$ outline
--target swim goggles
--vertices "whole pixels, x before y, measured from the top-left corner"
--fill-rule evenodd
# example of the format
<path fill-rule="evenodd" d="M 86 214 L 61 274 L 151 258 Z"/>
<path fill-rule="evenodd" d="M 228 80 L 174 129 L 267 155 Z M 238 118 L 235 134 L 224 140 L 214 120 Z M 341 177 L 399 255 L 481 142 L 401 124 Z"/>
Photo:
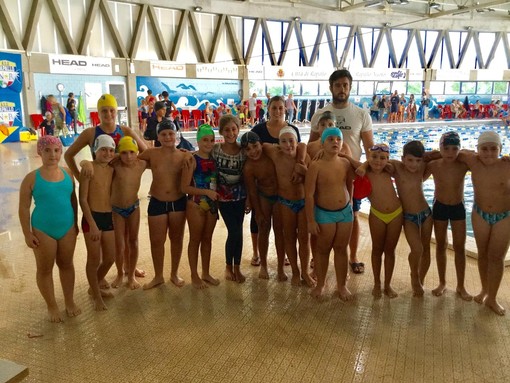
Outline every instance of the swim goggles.
<path fill-rule="evenodd" d="M 378 144 L 380 145 L 375 145 L 370 148 L 370 151 L 380 151 L 384 152 L 389 153 L 390 151 L 388 146 L 384 144 Z"/>

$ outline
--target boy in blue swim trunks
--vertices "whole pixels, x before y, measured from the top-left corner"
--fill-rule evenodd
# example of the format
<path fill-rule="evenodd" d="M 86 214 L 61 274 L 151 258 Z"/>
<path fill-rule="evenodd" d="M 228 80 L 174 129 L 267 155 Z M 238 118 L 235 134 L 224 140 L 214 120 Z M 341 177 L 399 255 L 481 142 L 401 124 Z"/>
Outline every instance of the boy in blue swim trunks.
<path fill-rule="evenodd" d="M 120 160 L 115 162 L 112 186 L 111 198 L 115 236 L 117 276 L 111 285 L 115 288 L 119 287 L 122 283 L 124 273 L 128 276 L 127 286 L 131 289 L 136 289 L 140 287 L 140 283 L 136 280 L 135 275 L 136 266 L 138 258 L 138 237 L 140 221 L 140 211 L 139 206 L 138 191 L 140 187 L 142 174 L 147 169 L 147 162 L 138 158 L 138 147 L 136 142 L 132 137 L 126 136 L 121 138 L 117 146 L 117 150 Z"/>
<path fill-rule="evenodd" d="M 20 187 L 19 200 L 19 219 L 27 246 L 33 250 L 36 262 L 36 273 L 37 285 L 47 305 L 49 320 L 53 322 L 62 322 L 63 318 L 60 312 L 55 296 L 53 278 L 53 268 L 56 261 L 59 271 L 64 296 L 66 313 L 70 318 L 79 315 L 81 311 L 74 302 L 74 290 L 75 274 L 73 259 L 78 230 L 77 225 L 77 202 L 74 185 L 74 179 L 70 170 L 59 166 L 59 162 L 62 155 L 62 145 L 59 138 L 51 135 L 47 135 L 39 138 L 37 145 L 37 153 L 41 156 L 42 166 L 38 169 L 29 173 L 23 180 Z M 36 206 L 30 216 L 30 212 L 32 197 Z"/>
<path fill-rule="evenodd" d="M 504 270 L 504 262 L 510 243 L 510 162 L 507 157 L 500 158 L 502 147 L 501 138 L 496 132 L 488 130 L 481 133 L 478 139 L 477 153 L 467 152 L 462 151 L 459 155 L 459 160 L 463 161 L 470 167 L 474 194 L 474 202 L 472 216 L 472 224 L 478 251 L 478 266 L 481 282 L 481 292 L 473 298 L 477 303 L 484 304 L 499 315 L 505 315 L 505 308 L 499 304 L 496 298 L 502 279 Z"/>
<path fill-rule="evenodd" d="M 342 133 L 337 127 L 331 127 L 324 130 L 321 137 L 323 152 L 322 158 L 311 163 L 308 170 L 305 183 L 305 194 L 306 214 L 308 230 L 312 235 L 317 237 L 316 259 L 314 261 L 315 272 L 317 277 L 317 286 L 311 291 L 311 295 L 316 298 L 321 298 L 325 284 L 329 262 L 329 253 L 334 249 L 334 259 L 338 296 L 344 301 L 351 300 L 353 296 L 346 285 L 348 266 L 348 256 L 347 249 L 352 229 L 353 215 L 352 207 L 350 203 L 351 198 L 347 186 L 352 184 L 354 173 L 348 160 L 338 157 L 342 146 Z"/>
<path fill-rule="evenodd" d="M 113 228 L 112 208 L 110 198 L 113 173 L 113 168 L 109 166 L 109 162 L 114 158 L 116 146 L 114 140 L 108 135 L 101 135 L 95 140 L 93 149 L 96 157 L 92 162 L 94 177 L 91 179 L 80 173 L 79 201 L 83 212 L 82 225 L 87 251 L 86 275 L 90 286 L 89 293 L 94 298 L 94 306 L 96 311 L 108 310 L 102 298 L 114 296 L 105 289 L 100 289 L 100 280 L 102 282 L 114 262 L 115 256 L 115 238 Z"/>
<path fill-rule="evenodd" d="M 284 261 L 285 257 L 284 240 L 281 234 L 281 220 L 277 203 L 278 197 L 278 193 L 276 172 L 273 163 L 269 157 L 263 153 L 260 137 L 254 132 L 250 131 L 241 136 L 241 146 L 245 152 L 248 158 L 243 169 L 243 176 L 245 185 L 248 193 L 249 201 L 251 207 L 258 227 L 258 234 L 257 238 L 260 257 L 260 267 L 259 278 L 264 279 L 268 279 L 267 258 L 269 242 L 269 237 L 272 224 L 274 229 L 275 245 L 278 259 L 277 278 L 280 281 L 287 281 L 287 276 L 284 271 Z"/>
<path fill-rule="evenodd" d="M 292 177 L 297 161 L 297 149 L 298 141 L 296 131 L 290 127 L 286 127 L 281 130 L 279 134 L 279 145 L 274 145 L 266 143 L 263 144 L 263 150 L 274 163 L 278 182 L 278 206 L 282 220 L 285 248 L 285 252 L 288 257 L 291 264 L 292 272 L 292 277 L 291 281 L 292 285 L 297 286 L 301 284 L 301 279 L 310 287 L 315 287 L 315 282 L 308 273 L 310 252 L 309 247 L 309 238 L 304 207 L 305 203 L 305 194 L 303 182 L 294 183 Z M 298 264 L 298 252 L 296 246 L 296 241 L 299 241 L 299 257 L 301 265 L 301 273 Z M 304 160 L 306 166 L 311 161 L 307 154 Z"/>
<path fill-rule="evenodd" d="M 457 159 L 461 145 L 460 136 L 455 132 L 447 132 L 442 135 L 440 141 L 440 150 L 441 158 L 427 163 L 425 179 L 432 175 L 435 187 L 434 194 L 433 217 L 436 242 L 436 260 L 439 278 L 439 284 L 431 293 L 436 296 L 441 296 L 446 290 L 446 252 L 448 245 L 447 231 L 449 222 L 451 227 L 455 257 L 455 265 L 457 277 L 457 284 L 456 291 L 462 299 L 469 301 L 473 298 L 466 290 L 464 285 L 465 269 L 466 264 L 465 255 L 466 227 L 466 213 L 464 205 L 464 181 L 468 166 Z"/>
<path fill-rule="evenodd" d="M 426 164 L 423 157 L 425 152 L 423 144 L 419 141 L 410 141 L 404 145 L 402 160 L 389 160 L 394 168 L 393 172 L 399 197 L 402 203 L 402 207 L 404 212 L 404 230 L 406 238 L 410 248 L 410 253 L 408 259 L 411 271 L 411 281 L 413 292 L 413 296 L 420 297 L 424 294 L 423 284 L 430 265 L 430 244 L 433 220 L 432 219 L 432 212 L 424 196 L 423 187 L 423 180 Z"/>

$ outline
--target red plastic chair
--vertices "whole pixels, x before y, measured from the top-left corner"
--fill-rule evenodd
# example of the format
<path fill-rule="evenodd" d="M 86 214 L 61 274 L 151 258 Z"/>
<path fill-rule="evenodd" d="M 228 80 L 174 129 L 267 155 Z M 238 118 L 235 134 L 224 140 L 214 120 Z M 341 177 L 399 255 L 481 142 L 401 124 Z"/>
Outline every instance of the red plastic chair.
<path fill-rule="evenodd" d="M 196 109 L 191 111 L 191 117 L 190 121 L 193 121 L 194 127 L 197 127 L 201 125 L 201 124 L 205 124 L 205 120 L 206 121 L 201 110 Z"/>
<path fill-rule="evenodd" d="M 189 121 L 191 117 L 190 112 L 189 110 L 183 109 L 181 112 L 182 121 L 184 126 L 184 129 L 187 130 L 189 129 Z"/>
<path fill-rule="evenodd" d="M 450 105 L 445 105 L 443 109 L 443 118 L 446 118 L 451 119 L 452 117 L 452 113 Z"/>
<path fill-rule="evenodd" d="M 43 122 L 44 118 L 41 114 L 30 114 L 30 117 L 33 129 L 36 130 L 37 130 L 42 122 Z M 46 133 L 44 128 L 42 128 L 41 131 L 41 136 L 44 136 Z"/>
<path fill-rule="evenodd" d="M 90 116 L 91 122 L 93 126 L 94 127 L 100 124 L 100 121 L 98 112 L 90 112 Z"/>

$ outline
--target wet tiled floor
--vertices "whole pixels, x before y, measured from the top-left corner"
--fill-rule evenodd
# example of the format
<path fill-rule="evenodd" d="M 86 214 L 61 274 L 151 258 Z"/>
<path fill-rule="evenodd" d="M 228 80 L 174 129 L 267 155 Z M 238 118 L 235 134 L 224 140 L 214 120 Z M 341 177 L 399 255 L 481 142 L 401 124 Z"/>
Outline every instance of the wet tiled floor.
<path fill-rule="evenodd" d="M 214 236 L 211 274 L 221 277 L 221 285 L 200 292 L 191 286 L 186 253 L 181 261 L 180 274 L 188 283 L 180 289 L 169 283 L 148 291 L 113 289 L 114 298 L 107 300 L 108 311 L 95 312 L 87 292 L 88 286 L 85 274 L 86 253 L 83 235 L 79 235 L 75 256 L 76 278 L 75 298 L 83 313 L 60 324 L 47 322 L 45 305 L 35 283 L 35 263 L 33 253 L 25 245 L 17 218 L 18 190 L 23 175 L 41 164 L 35 153 L 35 143 L 0 144 L 0 233 L 0 275 L 0 358 L 29 367 L 29 382 L 248 382 L 510 382 L 510 315 L 501 318 L 477 303 L 462 301 L 454 292 L 455 277 L 452 252 L 448 254 L 448 280 L 450 288 L 444 297 L 434 297 L 429 291 L 438 284 L 434 260 L 425 282 L 426 294 L 422 299 L 412 297 L 407 259 L 408 248 L 403 235 L 399 241 L 393 287 L 401 294 L 397 299 L 374 299 L 371 294 L 370 241 L 366 219 L 361 220 L 360 258 L 368 265 L 365 275 L 351 275 L 348 286 L 356 295 L 354 302 L 344 303 L 334 296 L 333 271 L 330 267 L 326 300 L 318 302 L 309 296 L 309 289 L 275 281 L 275 251 L 270 254 L 271 280 L 257 279 L 258 268 L 250 266 L 251 248 L 247 219 L 245 223 L 245 244 L 242 267 L 248 279 L 243 285 L 223 280 L 225 229 L 222 220 L 218 223 Z M 147 280 L 153 276 L 146 215 L 147 199 L 141 200 L 142 223 L 140 229 L 140 267 L 147 271 Z M 467 258 L 466 285 L 470 292 L 477 292 L 480 286 L 476 261 Z M 509 277 L 506 269 L 499 296 L 503 306 L 510 307 Z M 142 198 L 147 195 L 151 176 L 146 173 L 140 194 Z M 63 307 L 63 298 L 55 269 L 56 292 L 59 304 Z M 169 258 L 165 264 L 165 278 L 169 277 Z M 111 281 L 114 275 L 113 269 L 107 277 Z"/>

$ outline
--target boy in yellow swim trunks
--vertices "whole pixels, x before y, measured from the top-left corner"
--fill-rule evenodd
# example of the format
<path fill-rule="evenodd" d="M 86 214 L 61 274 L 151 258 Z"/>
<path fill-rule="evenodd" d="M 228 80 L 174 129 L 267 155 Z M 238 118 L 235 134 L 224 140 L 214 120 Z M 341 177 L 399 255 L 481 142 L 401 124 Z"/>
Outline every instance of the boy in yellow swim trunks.
<path fill-rule="evenodd" d="M 386 167 L 389 162 L 389 147 L 385 144 L 376 144 L 369 149 L 366 163 L 359 172 L 367 177 L 371 186 L 368 196 L 371 204 L 369 218 L 369 224 L 372 242 L 371 260 L 374 278 L 374 287 L 371 294 L 376 298 L 380 298 L 383 292 L 390 298 L 394 298 L 399 295 L 392 289 L 391 284 L 395 262 L 395 249 L 401 233 L 403 221 L 402 206 L 394 188 L 391 176 Z M 382 257 L 384 253 L 384 290 L 381 289 L 381 279 Z M 357 166 L 357 161 L 351 160 L 352 165 Z"/>

